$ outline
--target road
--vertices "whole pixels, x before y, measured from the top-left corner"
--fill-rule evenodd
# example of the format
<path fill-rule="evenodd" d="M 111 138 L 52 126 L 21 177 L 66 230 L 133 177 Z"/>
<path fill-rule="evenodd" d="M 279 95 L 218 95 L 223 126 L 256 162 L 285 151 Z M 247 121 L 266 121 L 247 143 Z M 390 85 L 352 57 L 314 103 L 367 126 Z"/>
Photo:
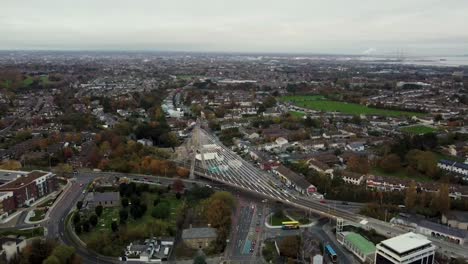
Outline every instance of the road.
<path fill-rule="evenodd" d="M 221 143 L 217 138 L 201 128 L 200 126 L 196 126 L 191 137 L 198 137 L 190 142 L 196 142 L 197 146 L 192 146 L 196 151 L 193 153 L 205 158 L 198 158 L 194 171 L 199 176 L 231 186 L 271 200 L 279 201 L 287 205 L 293 206 L 309 212 L 313 212 L 325 217 L 338 218 L 344 219 L 347 223 L 351 223 L 365 229 L 373 229 L 377 232 L 385 236 L 394 236 L 408 232 L 406 229 L 375 219 L 362 216 L 349 210 L 344 210 L 341 205 L 334 203 L 324 203 L 309 197 L 292 194 L 277 187 L 272 181 L 272 176 L 261 170 L 245 160 Z M 428 238 L 443 251 L 446 251 L 457 256 L 468 258 L 468 251 L 465 247 L 455 244 L 447 243 L 431 237 Z"/>

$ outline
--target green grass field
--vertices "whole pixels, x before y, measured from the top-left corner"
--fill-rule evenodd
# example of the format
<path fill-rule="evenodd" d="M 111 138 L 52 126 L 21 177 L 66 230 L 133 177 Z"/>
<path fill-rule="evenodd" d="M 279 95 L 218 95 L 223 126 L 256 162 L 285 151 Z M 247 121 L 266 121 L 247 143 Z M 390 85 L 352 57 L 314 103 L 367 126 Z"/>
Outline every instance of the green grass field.
<path fill-rule="evenodd" d="M 401 131 L 417 135 L 430 133 L 438 131 L 437 130 L 437 129 L 430 127 L 422 125 L 415 125 L 413 126 L 407 126 L 400 129 Z"/>
<path fill-rule="evenodd" d="M 285 216 L 281 218 L 279 218 L 274 214 L 270 216 L 269 223 L 273 226 L 281 226 L 282 224 L 282 222 L 289 221 L 291 221 L 291 219 Z"/>
<path fill-rule="evenodd" d="M 420 113 L 381 109 L 368 107 L 363 105 L 358 104 L 335 101 L 327 100 L 322 96 L 312 95 L 314 96 L 285 96 L 279 99 L 280 101 L 287 102 L 291 102 L 297 106 L 326 112 L 340 112 L 345 114 L 358 115 L 364 114 L 365 115 L 370 115 L 391 116 L 395 117 L 404 116 L 418 116 L 423 115 Z"/>
<path fill-rule="evenodd" d="M 0 231 L 0 236 L 6 236 L 10 235 L 19 236 L 24 236 L 27 238 L 37 237 L 45 235 L 44 234 L 44 228 L 40 227 L 36 227 L 38 228 L 27 229 L 23 229 L 19 230 L 15 229 L 4 230 Z"/>
<path fill-rule="evenodd" d="M 34 222 L 39 221 L 43 219 L 44 219 L 46 212 L 46 210 L 41 209 L 38 209 L 34 210 L 35 215 L 29 219 L 29 220 Z"/>
<path fill-rule="evenodd" d="M 301 118 L 305 116 L 305 113 L 296 111 L 291 111 L 289 112 L 292 116 L 296 117 Z"/>
<path fill-rule="evenodd" d="M 23 80 L 23 86 L 26 87 L 30 86 L 33 82 L 35 77 L 29 76 L 27 78 Z M 50 83 L 50 82 L 47 76 L 41 76 L 39 79 L 39 80 L 42 85 L 46 85 Z"/>
<path fill-rule="evenodd" d="M 385 176 L 397 178 L 406 179 L 411 179 L 420 182 L 429 182 L 434 181 L 430 178 L 419 175 L 409 175 L 404 168 L 400 169 L 400 170 L 393 173 L 386 172 L 378 167 L 375 167 L 371 169 L 371 174 L 373 174 L 377 176 Z"/>

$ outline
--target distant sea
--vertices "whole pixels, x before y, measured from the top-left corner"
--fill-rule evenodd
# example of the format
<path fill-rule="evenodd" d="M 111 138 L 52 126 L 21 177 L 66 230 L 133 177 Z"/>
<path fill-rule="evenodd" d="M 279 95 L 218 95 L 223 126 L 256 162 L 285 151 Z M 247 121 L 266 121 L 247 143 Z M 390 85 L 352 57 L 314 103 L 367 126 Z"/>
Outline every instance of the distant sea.
<path fill-rule="evenodd" d="M 438 66 L 454 67 L 461 66 L 468 66 L 468 56 L 461 56 L 439 57 L 409 57 L 401 58 L 379 57 L 375 57 L 370 56 L 366 57 L 361 57 L 358 59 L 364 61 L 375 62 L 393 64 L 415 65 Z"/>

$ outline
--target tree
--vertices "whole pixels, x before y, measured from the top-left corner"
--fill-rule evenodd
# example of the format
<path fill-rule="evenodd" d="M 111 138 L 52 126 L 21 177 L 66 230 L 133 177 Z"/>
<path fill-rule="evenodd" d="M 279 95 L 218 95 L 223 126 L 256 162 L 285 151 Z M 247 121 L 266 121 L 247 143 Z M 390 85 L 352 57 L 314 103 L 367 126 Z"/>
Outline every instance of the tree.
<path fill-rule="evenodd" d="M 273 96 L 269 96 L 267 97 L 266 97 L 264 101 L 261 103 L 263 104 L 265 108 L 269 108 L 275 106 L 277 102 L 275 98 Z"/>
<path fill-rule="evenodd" d="M 194 264 L 206 264 L 206 261 L 204 256 L 200 255 L 199 255 L 195 257 L 193 263 Z"/>
<path fill-rule="evenodd" d="M 367 158 L 368 157 L 362 157 L 358 155 L 354 155 L 350 157 L 347 163 L 347 165 L 350 171 L 363 174 L 367 174 L 369 172 L 370 168 L 369 162 Z"/>
<path fill-rule="evenodd" d="M 384 156 L 380 162 L 379 161 L 379 165 L 384 171 L 389 172 L 394 172 L 398 171 L 401 167 L 401 160 L 399 156 L 395 154 L 390 154 L 385 156 Z"/>
<path fill-rule="evenodd" d="M 409 186 L 406 190 L 405 201 L 405 206 L 410 210 L 414 208 L 416 202 L 417 194 L 417 189 L 415 181 L 411 181 L 410 185 Z"/>
<path fill-rule="evenodd" d="M 54 241 L 48 240 L 34 239 L 28 249 L 27 263 L 34 264 L 40 264 L 49 256 L 50 256 L 53 250 L 56 245 Z"/>
<path fill-rule="evenodd" d="M 101 205 L 99 205 L 95 207 L 95 212 L 98 217 L 99 217 L 101 216 L 103 211 L 103 206 Z"/>
<path fill-rule="evenodd" d="M 76 206 L 78 210 L 82 210 L 81 209 L 83 205 L 83 201 L 78 201 Z"/>
<path fill-rule="evenodd" d="M 89 232 L 90 230 L 90 225 L 89 220 L 86 220 L 82 222 L 82 228 L 84 232 Z"/>
<path fill-rule="evenodd" d="M 172 188 L 174 191 L 174 192 L 179 193 L 183 192 L 183 191 L 185 187 L 183 181 L 179 179 L 176 179 L 173 181 Z"/>
<path fill-rule="evenodd" d="M 126 224 L 124 223 L 127 222 L 128 216 L 128 211 L 124 209 L 121 209 L 119 212 L 120 223 L 122 224 Z"/>
<path fill-rule="evenodd" d="M 112 232 L 116 233 L 114 232 L 118 231 L 118 225 L 116 221 L 112 221 L 111 226 L 111 227 Z"/>
<path fill-rule="evenodd" d="M 170 207 L 168 203 L 166 202 L 161 202 L 154 207 L 151 213 L 151 215 L 155 218 L 161 219 L 165 219 L 169 216 L 170 212 Z"/>
<path fill-rule="evenodd" d="M 75 227 L 75 231 L 78 235 L 79 234 L 82 232 L 82 226 L 80 224 L 76 224 Z"/>
<path fill-rule="evenodd" d="M 123 197 L 121 201 L 121 203 L 123 207 L 127 207 L 129 204 L 129 200 L 127 199 L 129 198 Z"/>
<path fill-rule="evenodd" d="M 58 245 L 53 251 L 51 256 L 55 256 L 60 262 L 61 263 L 70 263 L 75 253 L 75 249 L 72 247 L 67 246 L 63 245 Z"/>
<path fill-rule="evenodd" d="M 442 214 L 447 213 L 450 209 L 449 185 L 447 184 L 442 184 L 439 188 L 439 190 L 437 194 L 437 203 L 436 201 L 438 211 Z"/>
<path fill-rule="evenodd" d="M 96 226 L 98 222 L 98 218 L 96 214 L 92 214 L 94 215 L 91 215 L 89 219 L 89 223 L 94 227 Z"/>
<path fill-rule="evenodd" d="M 73 217 L 73 222 L 76 227 L 80 221 L 80 215 L 78 212 L 74 214 Z"/>
<path fill-rule="evenodd" d="M 22 167 L 20 162 L 15 160 L 9 160 L 7 161 L 6 161 L 0 165 L 0 169 L 9 170 L 18 170 Z"/>
<path fill-rule="evenodd" d="M 73 171 L 73 167 L 69 164 L 61 163 L 56 166 L 55 170 L 58 174 L 63 176 L 63 175 L 72 173 Z"/>
<path fill-rule="evenodd" d="M 300 238 L 297 236 L 289 236 L 287 237 L 286 237 L 281 241 L 279 246 L 280 252 L 281 255 L 284 256 L 293 258 L 297 258 L 298 250 L 300 247 Z"/>
<path fill-rule="evenodd" d="M 67 263 L 65 262 L 61 262 L 56 256 L 52 255 L 50 256 L 41 263 L 44 264 L 56 264 Z"/>

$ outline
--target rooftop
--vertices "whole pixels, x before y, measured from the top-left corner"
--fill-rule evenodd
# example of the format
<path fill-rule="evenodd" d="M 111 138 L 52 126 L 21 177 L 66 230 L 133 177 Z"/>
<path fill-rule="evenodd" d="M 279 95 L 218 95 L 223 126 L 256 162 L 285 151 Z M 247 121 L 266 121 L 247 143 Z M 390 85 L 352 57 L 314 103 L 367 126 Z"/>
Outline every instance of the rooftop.
<path fill-rule="evenodd" d="M 189 239 L 208 238 L 216 238 L 216 229 L 209 227 L 203 227 L 199 228 L 194 228 L 184 229 L 182 235 L 182 239 Z"/>
<path fill-rule="evenodd" d="M 432 242 L 425 237 L 425 236 L 413 233 L 414 232 L 411 232 L 404 234 L 383 241 L 380 243 L 394 250 L 398 253 L 401 254 L 408 251 L 421 247 L 422 247 L 431 243 Z"/>
<path fill-rule="evenodd" d="M 366 255 L 373 254 L 376 250 L 376 248 L 374 244 L 359 234 L 353 232 L 349 232 L 345 235 L 345 239 L 349 241 L 355 246 L 359 249 L 359 251 Z"/>
<path fill-rule="evenodd" d="M 1 186 L 0 185 L 0 190 L 16 189 L 24 185 L 29 184 L 38 178 L 44 176 L 48 174 L 48 172 L 40 171 L 32 171 L 25 175 L 17 178 Z"/>

